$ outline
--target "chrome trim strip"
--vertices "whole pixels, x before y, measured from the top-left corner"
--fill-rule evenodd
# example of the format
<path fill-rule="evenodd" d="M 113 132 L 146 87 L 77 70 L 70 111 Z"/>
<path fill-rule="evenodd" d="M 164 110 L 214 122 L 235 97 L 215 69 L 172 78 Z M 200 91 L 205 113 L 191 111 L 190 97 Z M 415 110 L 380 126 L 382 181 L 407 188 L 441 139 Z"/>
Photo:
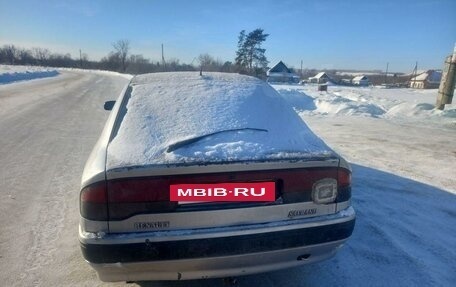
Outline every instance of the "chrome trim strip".
<path fill-rule="evenodd" d="M 347 200 L 349 201 L 341 202 L 336 204 L 336 212 L 338 212 L 343 210 L 351 206 L 351 200 Z"/>
<path fill-rule="evenodd" d="M 200 211 L 147 214 L 137 215 L 121 221 L 109 221 L 109 229 L 111 233 L 136 232 L 185 229 L 207 228 L 240 225 L 257 224 L 268 222 L 274 222 L 291 219 L 288 216 L 291 211 L 308 210 L 315 210 L 315 213 L 299 216 L 291 216 L 291 218 L 299 218 L 321 216 L 335 213 L 336 209 L 336 204 L 316 204 L 313 202 L 302 202 L 300 203 L 272 205 L 227 209 Z M 138 229 L 134 223 L 153 223 L 156 222 L 169 222 L 167 228 L 160 228 Z"/>
<path fill-rule="evenodd" d="M 309 218 L 271 222 L 262 224 L 256 224 L 211 228 L 165 231 L 134 233 L 117 233 L 103 234 L 95 237 L 83 232 L 80 226 L 79 233 L 79 239 L 82 243 L 89 244 L 117 244 L 140 243 L 145 242 L 146 239 L 153 242 L 201 239 L 252 234 L 259 233 L 281 231 L 321 226 L 340 223 L 350 221 L 355 219 L 355 213 L 354 208 L 350 207 L 335 214 Z"/>

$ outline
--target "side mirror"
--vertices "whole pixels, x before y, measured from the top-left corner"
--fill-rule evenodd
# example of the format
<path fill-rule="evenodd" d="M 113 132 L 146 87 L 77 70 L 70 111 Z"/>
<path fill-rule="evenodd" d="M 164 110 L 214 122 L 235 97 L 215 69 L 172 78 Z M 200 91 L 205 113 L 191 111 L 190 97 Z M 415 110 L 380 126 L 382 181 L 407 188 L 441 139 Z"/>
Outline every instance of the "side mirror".
<path fill-rule="evenodd" d="M 112 101 L 106 101 L 104 104 L 104 110 L 110 111 L 112 110 L 114 106 L 116 101 L 110 100 Z"/>

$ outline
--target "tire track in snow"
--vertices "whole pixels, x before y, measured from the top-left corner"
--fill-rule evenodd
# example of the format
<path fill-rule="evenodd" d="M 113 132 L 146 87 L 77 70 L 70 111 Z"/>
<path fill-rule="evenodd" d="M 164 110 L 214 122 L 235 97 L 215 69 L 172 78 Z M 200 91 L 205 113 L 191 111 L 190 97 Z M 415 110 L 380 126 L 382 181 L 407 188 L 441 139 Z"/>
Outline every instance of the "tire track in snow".
<path fill-rule="evenodd" d="M 72 146 L 67 146 L 65 149 L 56 151 L 67 155 L 62 161 L 56 163 L 53 174 L 55 175 L 50 181 L 47 190 L 50 191 L 41 198 L 42 205 L 40 210 L 37 215 L 37 221 L 32 230 L 33 240 L 26 257 L 26 266 L 24 266 L 24 272 L 20 275 L 25 284 L 31 283 L 35 286 L 41 285 L 42 269 L 51 263 L 57 249 L 57 243 L 61 236 L 62 229 L 65 223 L 67 217 L 65 212 L 72 201 L 68 202 L 68 198 L 75 194 L 74 183 L 74 175 L 71 171 L 75 170 L 74 166 L 78 161 L 81 153 L 77 150 L 72 150 Z"/>

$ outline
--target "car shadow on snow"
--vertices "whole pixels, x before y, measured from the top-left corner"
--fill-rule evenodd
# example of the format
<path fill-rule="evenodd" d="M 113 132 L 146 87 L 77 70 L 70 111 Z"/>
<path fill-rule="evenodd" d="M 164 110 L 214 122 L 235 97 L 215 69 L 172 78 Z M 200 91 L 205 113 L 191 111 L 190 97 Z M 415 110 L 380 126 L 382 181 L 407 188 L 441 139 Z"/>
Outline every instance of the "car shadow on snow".
<path fill-rule="evenodd" d="M 435 187 L 379 170 L 353 164 L 353 205 L 357 213 L 357 220 L 354 233 L 347 243 L 334 258 L 320 263 L 260 274 L 238 277 L 238 286 L 449 286 L 456 281 L 455 245 L 456 231 L 456 195 Z M 141 286 L 229 286 L 220 279 L 210 279 L 206 280 L 137 282 Z"/>

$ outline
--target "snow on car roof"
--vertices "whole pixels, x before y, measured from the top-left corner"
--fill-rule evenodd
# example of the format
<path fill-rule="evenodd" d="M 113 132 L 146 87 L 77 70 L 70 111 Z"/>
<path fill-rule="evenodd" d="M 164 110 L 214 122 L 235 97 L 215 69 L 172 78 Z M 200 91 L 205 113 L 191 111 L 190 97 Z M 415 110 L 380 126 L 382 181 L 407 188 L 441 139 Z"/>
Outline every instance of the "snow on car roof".
<path fill-rule="evenodd" d="M 203 163 L 298 158 L 333 155 L 332 151 L 314 134 L 281 96 L 268 84 L 256 78 L 237 74 L 217 73 L 205 73 L 201 77 L 198 72 L 179 72 L 175 73 L 158 73 L 136 76 L 130 83 L 130 91 L 125 106 L 119 110 L 121 121 L 108 147 L 107 170 L 132 166 L 190 163 Z"/>

